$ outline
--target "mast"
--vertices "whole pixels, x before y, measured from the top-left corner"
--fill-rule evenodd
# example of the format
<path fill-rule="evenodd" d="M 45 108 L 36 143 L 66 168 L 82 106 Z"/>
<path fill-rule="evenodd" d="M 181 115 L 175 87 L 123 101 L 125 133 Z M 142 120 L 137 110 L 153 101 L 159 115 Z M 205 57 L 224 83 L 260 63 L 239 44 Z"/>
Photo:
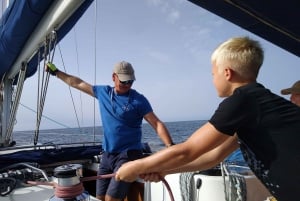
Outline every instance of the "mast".
<path fill-rule="evenodd" d="M 4 81 L 0 83 L 0 147 L 4 145 L 5 138 L 4 131 L 6 130 L 8 122 L 8 119 L 4 117 L 8 116 L 9 112 L 10 105 L 8 103 L 12 102 L 11 101 L 12 93 L 12 83 L 8 83 L 12 80 L 2 80 Z M 10 0 L 4 0 L 2 1 L 1 10 L 1 16 L 2 16 L 7 8 L 8 8 Z M 5 98 L 5 102 L 4 100 Z"/>
<path fill-rule="evenodd" d="M 9 4 L 9 0 L 3 0 L 1 4 L 1 16 L 2 16 Z"/>

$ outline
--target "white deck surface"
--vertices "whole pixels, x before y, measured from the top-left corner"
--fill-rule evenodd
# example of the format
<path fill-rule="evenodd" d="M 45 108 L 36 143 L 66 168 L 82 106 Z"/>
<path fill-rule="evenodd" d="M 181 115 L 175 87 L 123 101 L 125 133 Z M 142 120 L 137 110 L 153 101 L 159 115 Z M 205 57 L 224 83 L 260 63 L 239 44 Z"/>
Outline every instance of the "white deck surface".
<path fill-rule="evenodd" d="M 224 182 L 222 176 L 210 176 L 198 174 L 194 176 L 195 185 L 197 180 L 198 179 L 202 179 L 202 184 L 199 190 L 195 189 L 195 195 L 190 195 L 194 201 L 226 201 L 225 197 L 224 188 Z M 262 201 L 266 200 L 266 198 L 270 196 L 269 192 L 267 190 L 256 177 L 252 175 L 253 176 L 245 176 L 246 183 L 247 189 L 247 201 Z M 146 196 L 145 201 L 171 201 L 169 193 L 165 186 L 162 182 L 148 184 L 144 187 L 150 192 L 144 196 Z M 181 195 L 180 187 L 179 174 L 172 174 L 165 177 L 171 188 L 175 201 L 179 201 L 182 200 Z M 226 182 L 228 186 L 228 178 L 226 176 Z"/>
<path fill-rule="evenodd" d="M 44 186 L 40 185 L 42 186 L 35 186 L 18 188 L 16 189 L 11 193 L 10 194 L 0 198 L 1 201 L 49 201 L 50 198 L 54 195 L 54 191 L 52 187 L 48 186 Z M 90 196 L 90 201 L 100 201 L 98 200 L 92 196 Z"/>

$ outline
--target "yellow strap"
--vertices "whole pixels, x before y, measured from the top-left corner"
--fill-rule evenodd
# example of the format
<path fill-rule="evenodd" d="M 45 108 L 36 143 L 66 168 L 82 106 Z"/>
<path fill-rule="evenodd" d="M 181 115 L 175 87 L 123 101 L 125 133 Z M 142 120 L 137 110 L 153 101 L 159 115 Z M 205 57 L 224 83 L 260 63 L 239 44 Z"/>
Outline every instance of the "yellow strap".
<path fill-rule="evenodd" d="M 49 62 L 48 64 L 47 62 L 47 66 L 53 71 L 57 70 L 56 66 L 52 63 Z"/>

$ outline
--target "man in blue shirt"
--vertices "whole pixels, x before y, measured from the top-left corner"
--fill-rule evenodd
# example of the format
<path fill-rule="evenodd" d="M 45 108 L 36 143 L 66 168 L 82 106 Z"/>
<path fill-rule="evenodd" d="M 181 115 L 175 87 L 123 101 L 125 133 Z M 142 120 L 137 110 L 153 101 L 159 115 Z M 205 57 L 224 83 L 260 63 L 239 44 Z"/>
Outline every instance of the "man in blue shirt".
<path fill-rule="evenodd" d="M 104 151 L 98 173 L 100 175 L 114 173 L 123 163 L 143 157 L 142 156 L 142 129 L 141 129 L 143 118 L 152 126 L 163 142 L 167 147 L 173 144 L 171 137 L 166 127 L 155 114 L 148 100 L 141 94 L 132 88 L 132 85 L 135 80 L 134 70 L 131 64 L 125 61 L 121 61 L 115 65 L 112 76 L 114 87 L 107 85 L 97 85 L 93 86 L 77 77 L 70 75 L 58 70 L 54 64 L 48 63 L 45 69 L 69 85 L 96 98 L 99 103 L 102 125 L 104 130 L 103 143 L 103 147 Z M 111 179 L 105 179 L 97 180 L 97 185 L 96 194 L 97 198 L 103 201 L 120 201 L 124 199 L 129 189 L 130 183 L 122 181 L 117 181 L 113 178 Z"/>

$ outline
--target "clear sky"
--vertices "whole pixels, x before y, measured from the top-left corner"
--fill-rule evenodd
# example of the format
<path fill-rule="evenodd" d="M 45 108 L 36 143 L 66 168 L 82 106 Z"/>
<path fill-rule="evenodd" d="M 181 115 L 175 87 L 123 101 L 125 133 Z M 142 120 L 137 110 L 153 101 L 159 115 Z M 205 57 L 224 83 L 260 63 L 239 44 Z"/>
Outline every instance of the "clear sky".
<path fill-rule="evenodd" d="M 222 42 L 232 37 L 241 36 L 249 36 L 260 41 L 265 51 L 265 60 L 257 80 L 275 93 L 280 94 L 280 90 L 291 86 L 296 80 L 300 79 L 300 69 L 299 58 L 284 50 L 197 6 L 185 0 L 103 0 L 97 2 L 97 13 L 95 13 L 95 1 L 70 33 L 60 42 L 55 51 L 54 63 L 63 71 L 65 65 L 67 72 L 80 77 L 92 84 L 105 84 L 112 85 L 112 70 L 115 63 L 122 60 L 129 61 L 135 69 L 137 79 L 133 87 L 148 98 L 155 112 L 162 121 L 208 120 L 222 99 L 218 97 L 212 83 L 210 57 L 213 50 Z M 41 129 L 101 125 L 99 114 L 98 104 L 93 98 L 74 89 L 71 89 L 56 77 L 51 77 L 44 109 L 44 117 L 41 123 Z M 36 114 L 31 110 L 36 110 L 37 94 L 37 74 L 26 80 L 14 130 L 35 130 Z M 289 99 L 289 95 L 284 97 Z"/>

